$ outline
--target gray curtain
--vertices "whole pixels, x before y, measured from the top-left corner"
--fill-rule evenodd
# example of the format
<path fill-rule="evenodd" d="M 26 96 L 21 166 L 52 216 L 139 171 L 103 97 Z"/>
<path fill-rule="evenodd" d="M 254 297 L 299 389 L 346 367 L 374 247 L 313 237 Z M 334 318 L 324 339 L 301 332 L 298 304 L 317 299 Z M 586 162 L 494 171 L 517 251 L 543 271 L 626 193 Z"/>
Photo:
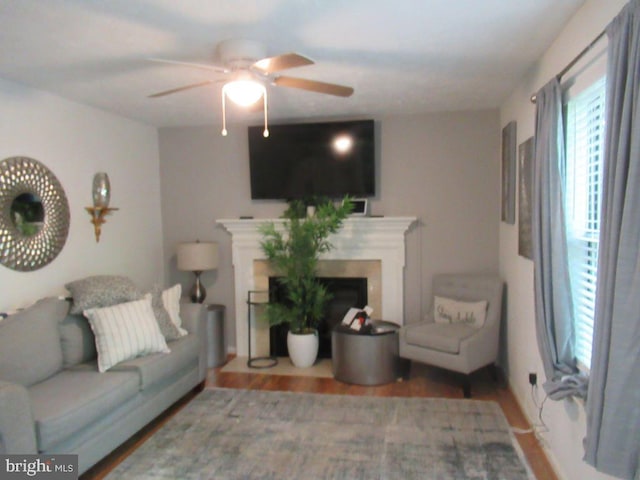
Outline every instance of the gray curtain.
<path fill-rule="evenodd" d="M 537 340 L 545 371 L 546 381 L 543 386 L 550 398 L 557 400 L 570 396 L 586 397 L 587 379 L 578 371 L 574 350 L 574 335 L 573 308 L 569 272 L 563 194 L 565 159 L 564 137 L 562 118 L 562 98 L 559 79 L 555 78 L 541 89 L 536 96 L 536 121 L 533 192 L 532 243 L 533 248 L 535 311 Z"/>
<path fill-rule="evenodd" d="M 607 28 L 609 41 L 608 52 L 606 126 L 601 227 L 593 352 L 587 404 L 587 436 L 585 442 L 585 460 L 599 470 L 623 478 L 640 478 L 640 181 L 640 0 L 634 0 L 629 3 Z"/>

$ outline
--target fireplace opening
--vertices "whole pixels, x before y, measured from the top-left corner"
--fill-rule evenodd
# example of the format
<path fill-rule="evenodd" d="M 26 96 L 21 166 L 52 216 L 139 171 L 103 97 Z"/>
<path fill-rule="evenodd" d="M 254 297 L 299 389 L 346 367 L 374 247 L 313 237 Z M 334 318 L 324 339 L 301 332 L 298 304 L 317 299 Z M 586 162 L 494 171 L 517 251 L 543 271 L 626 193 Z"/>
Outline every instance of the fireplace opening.
<path fill-rule="evenodd" d="M 362 308 L 368 304 L 367 278 L 329 277 L 318 277 L 319 281 L 326 286 L 331 296 L 318 327 L 319 337 L 319 358 L 331 358 L 331 332 L 334 326 L 340 322 L 350 307 Z M 283 324 L 270 327 L 270 355 L 279 356 L 288 356 L 288 351 L 286 341 L 288 326 Z M 282 285 L 278 277 L 269 277 L 270 302 L 286 303 L 286 287 Z"/>

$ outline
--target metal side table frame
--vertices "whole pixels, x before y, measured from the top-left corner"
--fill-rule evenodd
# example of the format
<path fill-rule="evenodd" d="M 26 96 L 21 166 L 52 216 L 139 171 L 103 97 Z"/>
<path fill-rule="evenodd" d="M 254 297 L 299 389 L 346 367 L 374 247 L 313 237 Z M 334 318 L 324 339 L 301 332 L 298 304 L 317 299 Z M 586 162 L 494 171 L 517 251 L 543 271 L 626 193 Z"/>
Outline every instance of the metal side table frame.
<path fill-rule="evenodd" d="M 255 300 L 253 296 L 260 294 L 268 296 L 269 291 L 255 290 L 249 290 L 247 298 L 248 313 L 247 317 L 248 321 L 248 355 L 247 366 L 250 368 L 260 369 L 271 368 L 278 364 L 278 359 L 274 356 L 265 356 L 251 357 L 251 330 L 253 307 L 260 305 L 265 305 L 269 302 Z"/>

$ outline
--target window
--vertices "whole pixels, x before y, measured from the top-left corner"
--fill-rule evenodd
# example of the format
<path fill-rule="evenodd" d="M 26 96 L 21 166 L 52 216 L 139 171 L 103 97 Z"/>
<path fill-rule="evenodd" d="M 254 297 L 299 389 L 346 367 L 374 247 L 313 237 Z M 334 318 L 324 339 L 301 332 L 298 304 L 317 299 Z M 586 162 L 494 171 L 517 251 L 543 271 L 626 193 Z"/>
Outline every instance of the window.
<path fill-rule="evenodd" d="M 574 98 L 568 101 L 566 107 L 566 197 L 567 237 L 569 248 L 569 262 L 573 294 L 575 326 L 575 350 L 580 368 L 589 369 L 591 362 L 591 357 L 595 304 L 602 183 L 602 168 L 604 141 L 605 78 L 601 78 Z"/>

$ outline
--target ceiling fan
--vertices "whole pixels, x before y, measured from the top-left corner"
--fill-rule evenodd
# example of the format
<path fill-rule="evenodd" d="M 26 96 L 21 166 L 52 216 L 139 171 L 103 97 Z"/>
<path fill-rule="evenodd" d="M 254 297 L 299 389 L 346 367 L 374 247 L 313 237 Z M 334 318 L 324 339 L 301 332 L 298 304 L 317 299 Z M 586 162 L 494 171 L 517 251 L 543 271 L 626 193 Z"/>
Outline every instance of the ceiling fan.
<path fill-rule="evenodd" d="M 281 71 L 297 67 L 315 64 L 312 60 L 298 53 L 287 53 L 267 58 L 264 45 L 250 40 L 240 39 L 232 39 L 218 43 L 217 54 L 220 65 L 203 64 L 154 58 L 148 60 L 158 62 L 204 69 L 225 76 L 221 78 L 217 78 L 179 87 L 149 95 L 150 98 L 156 98 L 191 89 L 210 85 L 221 81 L 226 82 L 222 88 L 223 114 L 223 127 L 222 134 L 226 136 L 225 96 L 240 106 L 249 106 L 264 98 L 265 125 L 264 136 L 268 136 L 267 121 L 267 99 L 266 84 L 282 87 L 295 88 L 318 93 L 344 97 L 350 97 L 354 91 L 352 87 L 302 78 L 278 75 Z"/>

